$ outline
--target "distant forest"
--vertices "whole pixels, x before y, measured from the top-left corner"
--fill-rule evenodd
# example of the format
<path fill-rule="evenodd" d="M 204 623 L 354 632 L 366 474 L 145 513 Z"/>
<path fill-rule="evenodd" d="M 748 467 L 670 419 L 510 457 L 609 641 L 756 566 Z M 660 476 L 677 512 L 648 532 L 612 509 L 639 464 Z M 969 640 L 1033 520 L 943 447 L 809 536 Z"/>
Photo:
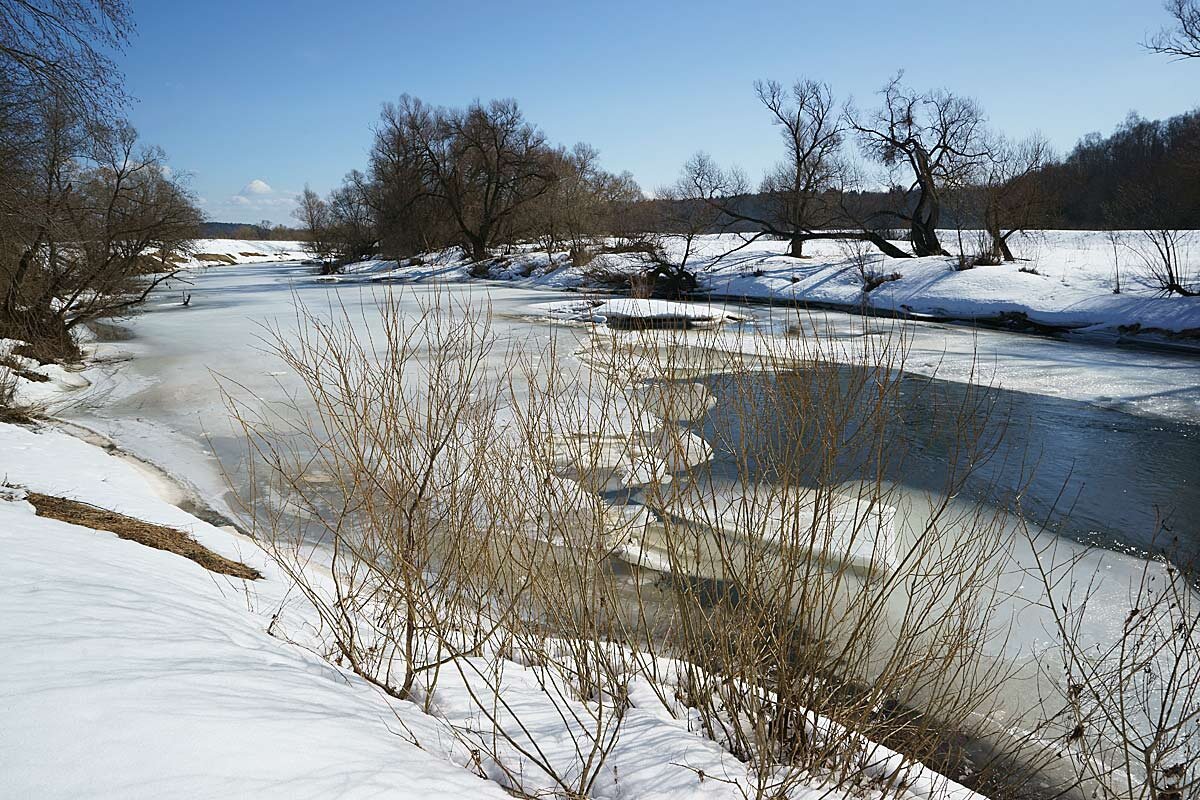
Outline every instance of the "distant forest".
<path fill-rule="evenodd" d="M 1200 109 L 1162 120 L 1146 120 L 1132 112 L 1109 137 L 1096 132 L 1086 134 L 1064 158 L 1047 162 L 1037 173 L 1045 195 L 1051 199 L 1037 227 L 1052 229 L 1138 229 L 1158 226 L 1182 229 L 1200 229 Z M 291 240 L 303 238 L 304 230 L 264 221 L 257 224 L 218 222 L 204 222 L 201 235 L 212 238 Z M 854 203 L 863 208 L 884 208 L 894 201 L 895 192 L 854 192 Z M 948 227 L 971 227 L 973 210 L 949 206 L 942 222 Z M 712 230 L 749 231 L 756 227 L 751 222 L 714 223 Z M 743 198 L 748 206 L 766 205 L 769 196 L 756 193 Z"/>
<path fill-rule="evenodd" d="M 280 224 L 273 224 L 269 221 L 263 221 L 257 224 L 207 221 L 202 223 L 200 229 L 201 238 L 216 238 L 254 240 L 293 241 L 303 238 L 303 231 Z"/>
<path fill-rule="evenodd" d="M 1048 164 L 1041 172 L 1040 179 L 1057 194 L 1056 211 L 1050 219 L 1057 227 L 1089 229 L 1126 228 L 1159 228 L 1200 229 L 1200 111 L 1193 111 L 1161 121 L 1148 121 L 1132 113 L 1113 134 L 1105 138 L 1096 132 L 1085 136 L 1063 161 Z"/>

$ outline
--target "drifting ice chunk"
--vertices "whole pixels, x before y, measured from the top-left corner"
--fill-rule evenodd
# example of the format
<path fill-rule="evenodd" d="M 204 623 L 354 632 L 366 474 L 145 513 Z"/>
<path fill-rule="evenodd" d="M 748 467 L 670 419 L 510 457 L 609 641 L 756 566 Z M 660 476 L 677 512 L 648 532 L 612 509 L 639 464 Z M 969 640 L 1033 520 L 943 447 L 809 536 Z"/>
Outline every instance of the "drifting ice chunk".
<path fill-rule="evenodd" d="M 626 329 L 641 328 L 669 328 L 714 327 L 725 322 L 741 321 L 746 318 L 728 311 L 721 306 L 697 303 L 682 303 L 648 299 L 620 298 L 606 301 L 592 300 L 582 300 L 540 304 L 534 307 L 539 311 L 560 319 L 606 324 L 610 327 Z"/>

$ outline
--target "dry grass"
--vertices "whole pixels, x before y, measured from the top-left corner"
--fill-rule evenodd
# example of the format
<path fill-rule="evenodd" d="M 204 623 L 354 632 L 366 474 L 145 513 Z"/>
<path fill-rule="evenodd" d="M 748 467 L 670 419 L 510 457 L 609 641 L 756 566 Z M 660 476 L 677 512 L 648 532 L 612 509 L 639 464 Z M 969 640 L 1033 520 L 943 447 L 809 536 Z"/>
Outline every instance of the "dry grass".
<path fill-rule="evenodd" d="M 988 458 L 1004 422 L 989 417 L 986 391 L 978 386 L 956 403 L 944 402 L 933 428 L 954 445 L 945 477 L 911 518 L 890 514 L 909 505 L 883 476 L 904 459 L 904 341 L 869 340 L 847 355 L 817 336 L 760 343 L 753 358 L 735 358 L 682 330 L 595 336 L 577 352 L 587 371 L 564 368 L 553 352 L 498 354 L 489 313 L 434 300 L 413 316 L 391 301 L 381 305 L 379 334 L 365 334 L 344 311 L 330 322 L 299 308 L 295 333 L 273 328 L 268 343 L 305 386 L 288 412 L 228 397 L 255 475 L 239 498 L 257 539 L 320 615 L 332 657 L 394 696 L 421 702 L 447 673 L 466 686 L 484 728 L 457 732 L 519 791 L 538 790 L 525 775 L 532 764 L 572 798 L 589 795 L 622 731 L 632 681 L 647 681 L 670 714 L 686 719 L 749 765 L 748 797 L 778 797 L 819 773 L 843 788 L 868 784 L 883 794 L 899 794 L 914 760 L 954 770 L 962 759 L 951 741 L 989 715 L 1007 669 L 984 655 L 1007 631 L 994 612 L 996 574 L 1007 558 L 1001 514 L 959 498 L 967 480 Z M 579 751 L 570 763 L 547 755 L 514 710 L 503 706 L 509 659 L 536 669 L 551 705 L 577 728 Z M 692 419 L 711 392 L 694 377 L 721 374 L 734 437 L 710 443 L 744 466 L 745 485 L 732 494 L 711 483 L 695 437 L 670 420 Z M 607 486 L 639 485 L 645 521 L 628 521 L 600 500 Z M 908 755 L 906 765 L 865 772 L 869 738 Z M 329 584 L 307 572 L 318 541 L 328 547 Z M 651 403 L 662 426 L 628 425 Z M 624 572 L 644 570 L 659 579 L 626 581 Z M 978 782 L 994 768 L 976 764 Z"/>
<path fill-rule="evenodd" d="M 28 492 L 27 499 L 34 507 L 38 515 L 84 527 L 111 532 L 122 538 L 153 548 L 167 551 L 189 559 L 210 571 L 239 578 L 254 580 L 263 577 L 259 571 L 242 563 L 225 558 L 205 547 L 180 530 L 147 522 L 78 501 L 32 492 Z"/>
<path fill-rule="evenodd" d="M 34 420 L 33 410 L 18 402 L 16 395 L 18 374 L 16 370 L 3 360 L 0 360 L 0 423 L 15 424 L 31 424 Z"/>
<path fill-rule="evenodd" d="M 225 254 L 199 253 L 193 256 L 196 260 L 204 262 L 232 265 L 237 264 L 236 260 L 233 256 Z"/>

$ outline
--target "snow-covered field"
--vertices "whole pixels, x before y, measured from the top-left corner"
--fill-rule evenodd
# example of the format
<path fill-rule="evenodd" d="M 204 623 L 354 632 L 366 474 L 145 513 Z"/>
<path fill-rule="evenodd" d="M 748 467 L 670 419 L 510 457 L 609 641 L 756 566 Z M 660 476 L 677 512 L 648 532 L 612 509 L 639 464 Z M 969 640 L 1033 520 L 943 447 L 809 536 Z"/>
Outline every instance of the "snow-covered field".
<path fill-rule="evenodd" d="M 190 267 L 226 264 L 241 264 L 304 259 L 308 257 L 302 242 L 293 241 L 217 239 L 199 239 L 193 241 L 190 256 L 186 257 L 182 264 Z"/>
<path fill-rule="evenodd" d="M 853 310 L 864 308 L 907 316 L 968 321 L 1021 323 L 1014 313 L 1037 325 L 1111 337 L 1150 334 L 1182 334 L 1193 343 L 1200 338 L 1200 297 L 1165 297 L 1149 278 L 1138 252 L 1150 246 L 1141 232 L 1122 232 L 1115 248 L 1107 232 L 1041 231 L 1013 238 L 1012 243 L 1018 262 L 958 271 L 953 257 L 899 259 L 837 242 L 812 242 L 806 247 L 807 257 L 799 260 L 785 256 L 787 243 L 762 239 L 745 246 L 742 238 L 733 234 L 701 236 L 689 260 L 702 291 L 727 299 L 818 305 Z M 640 254 L 603 254 L 583 269 L 571 265 L 564 254 L 549 255 L 525 249 L 499 257 L 484 270 L 488 278 L 556 289 L 587 287 L 591 276 L 602 270 L 631 272 L 646 266 Z M 343 279 L 464 281 L 471 278 L 473 266 L 454 250 L 410 262 L 367 261 L 349 266 Z M 1180 252 L 1184 274 L 1200 275 L 1200 234 Z M 862 269 L 883 275 L 900 275 L 869 292 L 863 292 Z M 665 238 L 666 251 L 680 257 L 684 243 L 679 238 Z M 955 233 L 946 231 L 943 242 L 953 250 Z M 1121 292 L 1114 295 L 1119 276 Z"/>

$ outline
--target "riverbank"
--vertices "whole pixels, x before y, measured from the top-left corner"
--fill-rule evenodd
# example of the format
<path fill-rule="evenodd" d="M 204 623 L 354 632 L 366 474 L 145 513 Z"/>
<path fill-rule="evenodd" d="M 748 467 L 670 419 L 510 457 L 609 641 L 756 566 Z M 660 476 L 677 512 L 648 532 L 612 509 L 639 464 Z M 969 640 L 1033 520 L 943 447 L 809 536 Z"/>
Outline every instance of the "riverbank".
<path fill-rule="evenodd" d="M 0 705 L 6 722 L 0 734 L 1 790 L 11 796 L 69 797 L 90 796 L 366 796 L 390 789 L 402 797 L 504 797 L 499 788 L 398 737 L 392 726 L 399 719 L 429 741 L 437 741 L 437 723 L 389 702 L 365 682 L 327 662 L 302 642 L 292 643 L 269 633 L 272 613 L 288 602 L 286 581 L 258 546 L 229 527 L 216 527 L 177 507 L 178 492 L 127 461 L 47 423 L 32 427 L 0 424 L 5 486 L 0 502 L 0 539 L 6 555 L 0 587 Z M 265 577 L 251 581 L 216 574 L 181 556 L 81 526 L 39 516 L 25 497 L 31 492 L 66 498 L 181 531 L 216 554 L 251 566 Z"/>
<path fill-rule="evenodd" d="M 1200 354 L 1200 297 L 1166 297 L 1150 280 L 1142 260 L 1147 243 L 1142 232 L 1122 232 L 1115 249 L 1108 232 L 1072 231 L 1040 231 L 1013 239 L 1020 261 L 960 270 L 957 257 L 896 258 L 831 242 L 811 242 L 802 260 L 786 256 L 787 243 L 763 239 L 749 244 L 734 234 L 700 236 L 692 243 L 686 266 L 696 275 L 698 299 L 847 312 L 933 322 L 952 322 L 1025 333 L 1062 335 L 1101 342 L 1163 347 Z M 483 278 L 542 288 L 577 290 L 611 287 L 618 276 L 635 274 L 651 265 L 645 253 L 601 253 L 585 266 L 574 266 L 564 253 L 549 254 L 522 247 L 483 263 L 472 263 L 456 249 L 402 262 L 375 260 L 348 265 L 343 275 L 329 280 L 418 281 L 462 281 Z M 1200 272 L 1200 246 L 1181 254 L 1185 274 Z M 669 257 L 683 261 L 685 242 L 669 235 L 662 240 Z"/>

